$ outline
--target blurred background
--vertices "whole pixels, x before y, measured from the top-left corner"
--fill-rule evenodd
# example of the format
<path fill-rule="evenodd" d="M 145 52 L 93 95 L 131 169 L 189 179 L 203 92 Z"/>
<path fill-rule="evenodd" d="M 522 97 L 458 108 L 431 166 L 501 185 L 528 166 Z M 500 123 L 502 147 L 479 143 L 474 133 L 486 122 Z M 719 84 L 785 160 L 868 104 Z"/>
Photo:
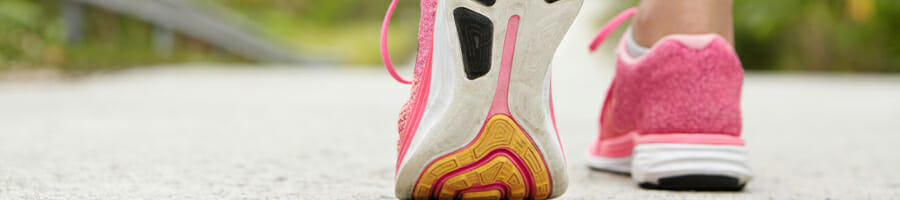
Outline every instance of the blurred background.
<path fill-rule="evenodd" d="M 376 67 L 380 64 L 378 49 L 379 28 L 388 0 L 332 0 L 324 1 L 302 0 L 19 0 L 1 0 L 0 5 L 0 73 L 46 70 L 77 74 L 165 64 L 216 63 L 250 66 L 259 63 L 333 63 L 337 66 Z M 735 2 L 736 46 L 747 70 L 796 71 L 818 71 L 860 73 L 895 73 L 900 71 L 900 23 L 900 0 L 756 0 Z M 396 60 L 411 60 L 415 52 L 418 11 L 418 1 L 401 1 L 392 24 L 390 46 Z M 619 1 L 608 7 L 603 21 L 617 11 L 634 5 L 639 1 Z"/>

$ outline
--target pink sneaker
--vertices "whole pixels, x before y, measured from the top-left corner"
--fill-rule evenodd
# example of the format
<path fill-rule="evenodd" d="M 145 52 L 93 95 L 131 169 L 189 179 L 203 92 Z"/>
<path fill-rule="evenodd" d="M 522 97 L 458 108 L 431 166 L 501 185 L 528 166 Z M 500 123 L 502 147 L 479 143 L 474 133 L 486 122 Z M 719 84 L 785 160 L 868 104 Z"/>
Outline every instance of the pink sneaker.
<path fill-rule="evenodd" d="M 740 136 L 742 127 L 740 104 L 743 76 L 743 69 L 735 51 L 729 43 L 718 35 L 707 34 L 703 35 L 671 35 L 659 41 L 642 57 L 633 57 L 627 52 L 625 39 L 621 41 L 617 49 L 618 60 L 615 78 L 608 92 L 600 118 L 600 135 L 590 148 L 588 162 L 591 168 L 628 174 L 644 188 L 686 190 L 741 190 L 753 176 L 747 164 L 747 151 Z M 590 48 L 595 49 L 610 32 L 634 14 L 635 9 L 629 9 L 606 25 Z"/>
<path fill-rule="evenodd" d="M 567 188 L 566 164 L 554 122 L 550 89 L 550 62 L 559 44 L 581 7 L 584 0 L 421 0 L 422 10 L 419 33 L 419 46 L 411 97 L 402 110 L 399 123 L 400 133 L 396 171 L 396 196 L 402 199 L 545 199 L 561 195 Z M 386 28 L 398 0 L 394 0 L 389 8 L 382 33 L 382 54 L 387 68 L 394 78 L 403 83 L 410 83 L 397 75 L 393 68 L 386 47 Z"/>

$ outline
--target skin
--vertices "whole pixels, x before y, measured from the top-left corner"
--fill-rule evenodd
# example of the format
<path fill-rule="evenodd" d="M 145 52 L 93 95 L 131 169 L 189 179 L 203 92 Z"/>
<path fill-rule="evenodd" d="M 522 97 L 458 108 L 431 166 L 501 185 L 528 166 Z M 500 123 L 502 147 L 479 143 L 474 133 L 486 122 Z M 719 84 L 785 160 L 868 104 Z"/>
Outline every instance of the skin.
<path fill-rule="evenodd" d="M 642 0 L 638 6 L 633 25 L 633 35 L 636 42 L 642 46 L 649 47 L 665 36 L 673 34 L 700 34 L 715 33 L 720 35 L 733 45 L 734 43 L 733 8 L 733 0 Z"/>

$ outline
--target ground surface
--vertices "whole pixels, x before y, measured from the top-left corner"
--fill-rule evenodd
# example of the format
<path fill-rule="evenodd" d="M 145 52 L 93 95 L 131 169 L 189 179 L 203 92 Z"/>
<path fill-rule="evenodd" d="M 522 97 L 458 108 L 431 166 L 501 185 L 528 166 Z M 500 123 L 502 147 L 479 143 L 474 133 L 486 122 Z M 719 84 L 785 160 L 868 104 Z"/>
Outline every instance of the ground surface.
<path fill-rule="evenodd" d="M 407 86 L 397 84 L 382 70 L 334 70 L 328 67 L 300 69 L 294 68 L 217 68 L 213 67 L 171 68 L 162 67 L 95 76 L 68 81 L 0 82 L 0 199 L 393 199 L 392 181 L 395 152 L 397 114 L 409 91 Z M 554 89 L 559 128 L 568 156 L 572 185 L 564 199 L 899 199 L 900 192 L 900 131 L 896 127 L 900 122 L 900 76 L 798 74 L 780 75 L 748 73 L 744 96 L 745 135 L 751 154 L 751 165 L 757 176 L 743 192 L 673 192 L 641 190 L 625 176 L 591 171 L 585 165 L 584 157 L 587 144 L 596 136 L 598 110 L 612 73 L 609 49 L 590 56 L 584 50 L 594 26 L 582 19 L 573 36 L 565 41 L 554 71 Z"/>
<path fill-rule="evenodd" d="M 407 92 L 407 87 L 394 83 L 381 71 L 206 69 L 162 69 L 98 76 L 76 81 L 0 84 L 0 199 L 389 199 L 393 197 L 392 180 L 396 133 L 396 116 Z M 751 153 L 751 165 L 757 176 L 742 193 L 707 193 L 650 191 L 640 189 L 625 176 L 589 171 L 584 162 L 585 148 L 596 133 L 596 117 L 608 75 L 599 70 L 586 70 L 593 78 L 563 78 L 566 70 L 559 69 L 555 93 L 560 131 L 569 159 L 572 185 L 564 199 L 637 199 L 641 198 L 728 199 L 869 199 L 900 198 L 900 135 L 895 127 L 900 121 L 900 77 L 748 74 L 745 92 L 745 134 Z"/>

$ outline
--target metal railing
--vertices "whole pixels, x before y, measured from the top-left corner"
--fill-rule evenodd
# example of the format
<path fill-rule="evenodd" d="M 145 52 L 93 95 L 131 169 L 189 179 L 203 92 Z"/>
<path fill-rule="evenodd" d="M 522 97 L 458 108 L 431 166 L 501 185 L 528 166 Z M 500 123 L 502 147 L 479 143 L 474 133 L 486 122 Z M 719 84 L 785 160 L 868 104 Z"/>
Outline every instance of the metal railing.
<path fill-rule="evenodd" d="M 213 46 L 246 58 L 261 62 L 294 63 L 301 63 L 311 60 L 308 58 L 304 58 L 298 53 L 290 51 L 274 42 L 265 39 L 254 24 L 230 15 L 226 9 L 212 5 L 202 5 L 190 0 L 63 0 L 62 12 L 67 29 L 66 39 L 71 42 L 80 40 L 81 36 L 82 5 L 89 5 L 114 12 L 135 17 L 153 24 L 156 28 L 154 32 L 154 43 L 160 51 L 165 51 L 173 46 L 174 32 L 178 32 L 208 43 Z"/>

